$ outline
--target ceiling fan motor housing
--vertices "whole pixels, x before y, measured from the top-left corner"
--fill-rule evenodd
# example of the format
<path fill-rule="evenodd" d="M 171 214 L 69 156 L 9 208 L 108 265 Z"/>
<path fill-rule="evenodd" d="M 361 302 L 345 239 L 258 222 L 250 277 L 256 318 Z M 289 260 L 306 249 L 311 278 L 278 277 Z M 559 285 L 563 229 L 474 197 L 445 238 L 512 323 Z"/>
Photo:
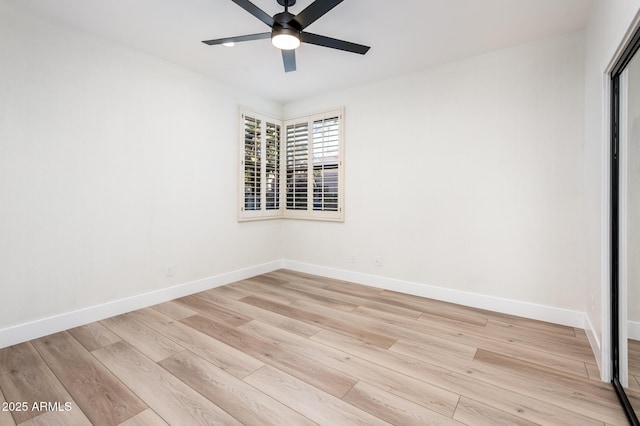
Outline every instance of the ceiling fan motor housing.
<path fill-rule="evenodd" d="M 302 30 L 301 26 L 294 20 L 295 16 L 287 11 L 276 14 L 273 16 L 274 24 L 273 28 L 275 29 L 277 27 L 294 30 L 298 32 Z"/>
<path fill-rule="evenodd" d="M 299 39 L 300 38 L 301 26 L 293 19 L 295 16 L 287 11 L 274 15 L 274 24 L 272 28 L 272 38 L 278 35 L 289 35 Z"/>

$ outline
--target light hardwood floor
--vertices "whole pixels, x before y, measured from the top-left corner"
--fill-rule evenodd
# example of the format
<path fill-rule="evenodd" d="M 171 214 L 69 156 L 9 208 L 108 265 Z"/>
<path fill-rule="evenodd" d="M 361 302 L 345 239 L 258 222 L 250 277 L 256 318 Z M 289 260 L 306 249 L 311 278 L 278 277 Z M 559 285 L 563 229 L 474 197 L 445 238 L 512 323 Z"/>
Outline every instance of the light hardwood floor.
<path fill-rule="evenodd" d="M 197 425 L 224 424 L 267 425 L 507 425 L 627 425 L 626 418 L 610 385 L 599 381 L 597 367 L 583 330 L 448 304 L 414 296 L 289 271 L 281 270 L 0 350 L 0 404 L 14 411 L 0 411 L 0 425 Z"/>

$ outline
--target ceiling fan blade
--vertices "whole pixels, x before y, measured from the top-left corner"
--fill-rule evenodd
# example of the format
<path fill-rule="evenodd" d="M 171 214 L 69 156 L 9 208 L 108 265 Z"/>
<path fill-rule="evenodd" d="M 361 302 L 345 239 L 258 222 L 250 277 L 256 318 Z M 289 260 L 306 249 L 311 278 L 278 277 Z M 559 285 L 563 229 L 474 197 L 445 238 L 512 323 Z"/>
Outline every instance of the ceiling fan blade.
<path fill-rule="evenodd" d="M 201 42 L 209 45 L 219 45 L 225 43 L 236 43 L 240 42 L 256 40 L 270 38 L 272 33 L 267 32 L 265 33 L 260 33 L 240 36 L 223 38 L 219 39 L 203 41 Z"/>
<path fill-rule="evenodd" d="M 272 17 L 252 3 L 248 0 L 231 0 L 235 3 L 260 20 L 270 27 L 273 27 L 274 21 Z"/>
<path fill-rule="evenodd" d="M 304 29 L 342 2 L 344 0 L 316 0 L 293 18 L 293 20 L 299 24 L 300 29 Z"/>
<path fill-rule="evenodd" d="M 296 65 L 295 50 L 293 49 L 291 50 L 280 50 L 282 51 L 282 55 L 285 71 L 285 72 L 289 72 L 297 70 L 296 69 Z"/>
<path fill-rule="evenodd" d="M 316 45 L 345 51 L 365 55 L 371 47 L 363 45 L 315 34 L 305 32 L 301 32 L 300 39 L 303 42 Z"/>

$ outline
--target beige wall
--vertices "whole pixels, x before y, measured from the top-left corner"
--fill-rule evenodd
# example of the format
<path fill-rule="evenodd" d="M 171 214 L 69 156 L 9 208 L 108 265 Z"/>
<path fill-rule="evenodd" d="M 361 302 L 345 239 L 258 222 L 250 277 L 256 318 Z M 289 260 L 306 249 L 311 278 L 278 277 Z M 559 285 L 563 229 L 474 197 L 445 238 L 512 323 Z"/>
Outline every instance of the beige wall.
<path fill-rule="evenodd" d="M 0 329 L 79 310 L 283 258 L 280 223 L 240 224 L 236 221 L 237 112 L 239 104 L 249 104 L 262 111 L 280 114 L 281 105 L 223 87 L 206 77 L 76 29 L 33 17 L 17 6 L 0 0 L 0 292 L 1 296 Z M 166 264 L 174 264 L 174 277 L 165 277 Z"/>
<path fill-rule="evenodd" d="M 285 222 L 285 259 L 343 270 L 380 276 L 467 293 L 584 312 L 583 193 L 584 33 L 574 33 L 483 55 L 367 85 L 285 105 L 285 114 L 317 111 L 344 104 L 346 111 L 346 219 L 345 224 Z M 374 257 L 383 257 L 383 267 L 374 267 Z M 357 263 L 350 263 L 350 254 L 356 254 Z"/>

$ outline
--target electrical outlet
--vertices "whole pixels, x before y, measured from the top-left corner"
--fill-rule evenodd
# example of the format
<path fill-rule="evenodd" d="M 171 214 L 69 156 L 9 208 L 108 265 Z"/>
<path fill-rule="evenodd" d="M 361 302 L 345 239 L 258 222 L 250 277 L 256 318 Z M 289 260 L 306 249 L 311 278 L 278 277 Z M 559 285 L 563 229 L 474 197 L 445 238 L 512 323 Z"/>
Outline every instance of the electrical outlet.
<path fill-rule="evenodd" d="M 165 273 L 165 277 L 170 277 L 174 276 L 175 270 L 175 268 L 173 264 L 167 264 L 166 266 Z"/>
<path fill-rule="evenodd" d="M 357 262 L 357 258 L 356 254 L 351 254 L 349 257 L 349 262 L 353 264 L 355 264 Z"/>
<path fill-rule="evenodd" d="M 375 266 L 377 267 L 381 267 L 383 264 L 383 259 L 380 257 L 375 257 L 374 262 Z"/>

